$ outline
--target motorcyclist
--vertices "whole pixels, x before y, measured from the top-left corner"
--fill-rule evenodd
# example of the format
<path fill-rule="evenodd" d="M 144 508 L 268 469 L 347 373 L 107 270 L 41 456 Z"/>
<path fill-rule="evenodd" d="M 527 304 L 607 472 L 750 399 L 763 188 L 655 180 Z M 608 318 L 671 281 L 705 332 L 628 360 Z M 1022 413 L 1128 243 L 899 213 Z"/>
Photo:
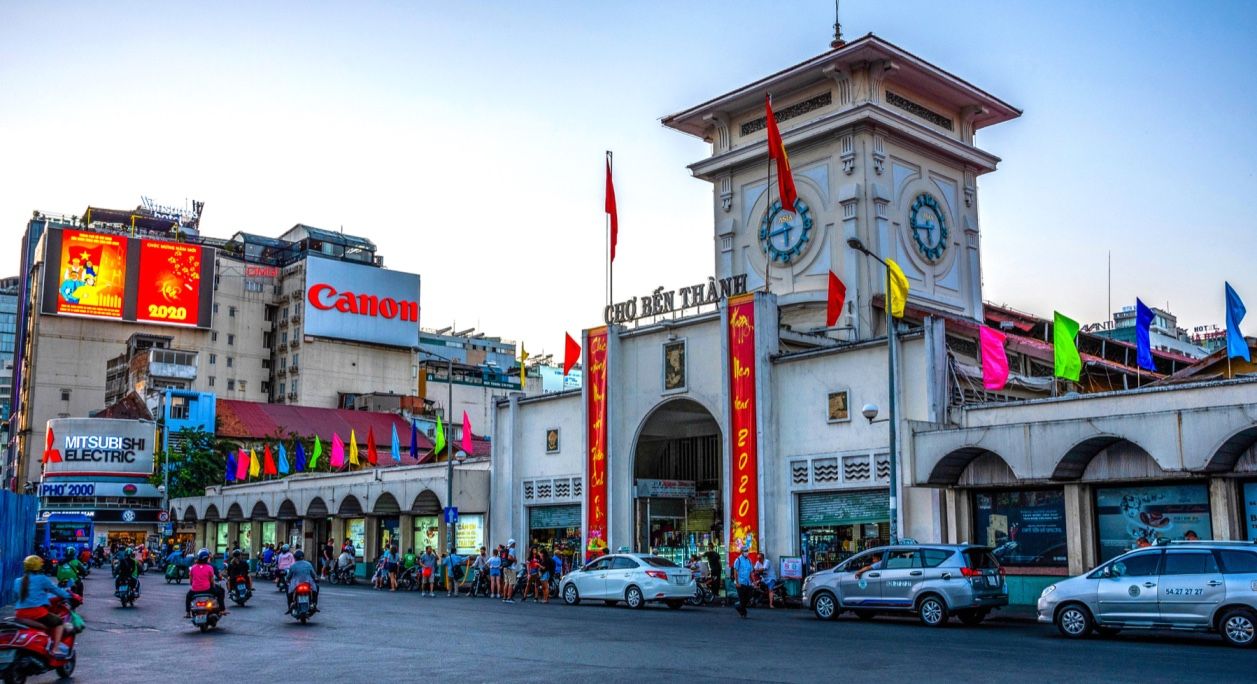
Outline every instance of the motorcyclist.
<path fill-rule="evenodd" d="M 285 544 L 281 547 L 280 552 L 276 557 L 276 566 L 277 570 L 276 581 L 276 585 L 279 586 L 279 581 L 291 567 L 295 563 L 295 558 L 288 545 Z"/>
<path fill-rule="evenodd" d="M 304 552 L 299 549 L 293 555 L 294 561 L 288 569 L 289 587 L 287 596 L 289 607 L 287 613 L 291 613 L 293 609 L 294 592 L 299 584 L 306 583 L 311 586 L 311 604 L 312 612 L 318 612 L 318 602 L 319 588 L 314 567 L 309 561 L 305 560 Z"/>
<path fill-rule="evenodd" d="M 355 559 L 350 550 L 347 548 L 343 550 L 338 558 L 336 571 L 340 573 L 348 572 L 348 573 L 352 574 L 352 570 L 355 564 Z"/>
<path fill-rule="evenodd" d="M 72 547 L 66 549 L 62 563 L 58 566 L 56 575 L 58 583 L 77 593 L 82 594 L 81 572 L 82 566 L 76 556 L 76 551 Z"/>
<path fill-rule="evenodd" d="M 252 590 L 253 586 L 249 574 L 249 568 L 248 563 L 240 549 L 235 549 L 231 555 L 231 560 L 226 569 L 226 575 L 230 582 L 234 583 L 238 577 L 243 577 L 249 589 Z"/>
<path fill-rule="evenodd" d="M 61 641 L 64 630 L 64 623 L 58 615 L 50 611 L 51 598 L 55 596 L 68 601 L 71 597 L 70 593 L 58 587 L 42 570 L 44 565 L 43 559 L 36 555 L 29 555 L 23 561 L 24 575 L 15 580 L 13 590 L 18 599 L 16 605 L 16 617 L 40 623 L 51 635 L 52 639 L 49 643 L 49 653 L 62 657 L 68 657 L 69 651 Z"/>
<path fill-rule="evenodd" d="M 262 563 L 265 565 L 270 565 L 274 560 L 275 552 L 272 544 L 267 542 L 262 553 Z"/>
<path fill-rule="evenodd" d="M 139 595 L 139 585 L 138 578 L 139 570 L 138 565 L 131 555 L 130 551 L 125 548 L 119 551 L 120 558 L 115 569 L 117 580 L 125 581 L 136 594 Z"/>
<path fill-rule="evenodd" d="M 211 593 L 217 598 L 221 613 L 226 615 L 225 590 L 216 582 L 221 578 L 218 572 L 210 563 L 210 552 L 204 548 L 198 552 L 195 563 L 189 570 L 190 588 L 186 595 L 185 602 L 185 617 L 191 618 L 191 606 L 193 598 L 196 594 Z"/>

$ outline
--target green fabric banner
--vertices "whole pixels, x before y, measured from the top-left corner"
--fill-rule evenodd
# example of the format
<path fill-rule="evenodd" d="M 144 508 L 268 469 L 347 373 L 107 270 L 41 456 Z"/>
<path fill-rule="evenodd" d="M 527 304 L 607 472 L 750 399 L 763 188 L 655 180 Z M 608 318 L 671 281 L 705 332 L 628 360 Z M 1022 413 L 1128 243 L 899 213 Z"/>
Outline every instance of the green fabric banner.
<path fill-rule="evenodd" d="M 1082 367 L 1082 362 L 1075 341 L 1080 327 L 1078 322 L 1071 319 L 1058 312 L 1054 312 L 1053 339 L 1054 354 L 1055 376 L 1078 382 Z"/>

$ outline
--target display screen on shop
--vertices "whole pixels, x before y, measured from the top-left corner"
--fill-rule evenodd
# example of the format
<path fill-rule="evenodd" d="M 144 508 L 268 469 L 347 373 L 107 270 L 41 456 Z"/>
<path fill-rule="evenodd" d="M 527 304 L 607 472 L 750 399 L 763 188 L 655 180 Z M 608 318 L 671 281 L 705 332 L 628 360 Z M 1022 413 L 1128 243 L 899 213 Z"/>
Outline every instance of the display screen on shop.
<path fill-rule="evenodd" d="M 1204 483 L 1196 484 L 1105 488 L 1096 490 L 1096 513 L 1099 542 L 1100 561 L 1105 561 L 1132 549 L 1156 544 L 1159 540 L 1212 539 L 1212 533 L 1208 488 Z"/>
<path fill-rule="evenodd" d="M 50 313 L 119 319 L 123 317 L 123 303 L 126 290 L 128 237 L 93 233 L 75 230 L 59 231 L 49 231 L 46 263 L 50 277 L 45 281 L 45 294 L 51 293 L 54 302 Z"/>
<path fill-rule="evenodd" d="M 456 527 L 456 553 L 469 555 L 478 553 L 480 547 L 484 545 L 484 514 L 460 514 Z"/>
<path fill-rule="evenodd" d="M 975 539 L 994 549 L 994 554 L 1002 565 L 1017 567 L 1067 567 L 1067 541 L 1063 489 L 980 492 L 974 494 L 974 511 Z"/>

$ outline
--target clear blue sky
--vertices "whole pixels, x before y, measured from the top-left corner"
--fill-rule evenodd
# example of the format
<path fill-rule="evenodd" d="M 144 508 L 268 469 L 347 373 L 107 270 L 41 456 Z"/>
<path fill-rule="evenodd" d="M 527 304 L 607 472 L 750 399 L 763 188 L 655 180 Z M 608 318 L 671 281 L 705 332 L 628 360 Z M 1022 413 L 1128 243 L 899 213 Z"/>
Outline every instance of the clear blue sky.
<path fill-rule="evenodd" d="M 227 3 L 175 9 L 164 3 L 4 3 L 0 16 L 0 242 L 12 246 L 33 209 L 78 215 L 87 205 L 130 207 L 144 194 L 171 204 L 192 197 L 206 201 L 205 232 L 222 237 L 240 229 L 273 235 L 298 222 L 370 236 L 391 266 L 423 274 L 424 326 L 460 325 L 527 341 L 530 352 L 562 352 L 562 333 L 599 323 L 602 303 L 602 150 L 615 149 L 622 232 L 616 290 L 625 295 L 698 282 L 711 272 L 711 189 L 684 168 L 708 153 L 704 143 L 661 127 L 657 119 L 828 49 L 833 5 L 815 2 L 475 3 Z M 1257 216 L 1249 206 L 1257 183 L 1256 2 L 941 2 L 844 0 L 843 23 L 848 39 L 871 31 L 1024 109 L 1023 118 L 980 133 L 978 144 L 1003 158 L 1000 170 L 979 181 L 986 299 L 1049 317 L 1054 307 L 1086 323 L 1106 318 L 1106 253 L 1113 252 L 1113 307 L 1141 298 L 1179 313 L 1182 324 L 1222 323 L 1222 280 L 1230 279 L 1254 312 L 1244 330 L 1257 335 Z M 16 249 L 0 252 L 0 272 L 16 273 Z"/>

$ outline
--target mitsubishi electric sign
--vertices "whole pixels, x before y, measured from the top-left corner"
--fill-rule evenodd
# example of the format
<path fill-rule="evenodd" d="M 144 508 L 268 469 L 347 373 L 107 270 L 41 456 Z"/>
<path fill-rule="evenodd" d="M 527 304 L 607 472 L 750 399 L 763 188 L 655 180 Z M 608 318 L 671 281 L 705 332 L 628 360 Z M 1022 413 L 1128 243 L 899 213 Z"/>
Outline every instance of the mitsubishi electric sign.
<path fill-rule="evenodd" d="M 412 348 L 418 346 L 420 279 L 418 275 L 312 256 L 307 259 L 304 315 L 305 321 L 304 333 L 308 335 L 384 345 Z"/>
<path fill-rule="evenodd" d="M 57 482 L 96 477 L 126 477 L 147 479 L 154 471 L 154 454 L 155 424 L 151 421 L 92 418 L 63 418 L 48 420 L 43 458 L 45 480 L 52 478 Z"/>

